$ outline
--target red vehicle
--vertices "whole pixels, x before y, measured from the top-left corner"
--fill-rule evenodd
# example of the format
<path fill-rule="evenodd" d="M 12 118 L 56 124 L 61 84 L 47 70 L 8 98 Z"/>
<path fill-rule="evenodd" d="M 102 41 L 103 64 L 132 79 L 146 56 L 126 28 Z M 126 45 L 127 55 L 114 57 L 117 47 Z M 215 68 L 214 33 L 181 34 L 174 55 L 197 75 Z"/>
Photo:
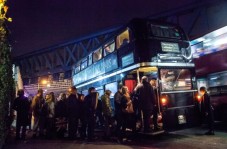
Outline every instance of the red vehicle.
<path fill-rule="evenodd" d="M 203 86 L 207 87 L 209 92 L 211 96 L 211 102 L 214 109 L 215 120 L 222 121 L 227 121 L 227 66 L 227 26 L 220 29 L 210 33 L 202 37 L 191 42 L 192 48 L 194 51 L 194 59 L 196 70 L 198 88 L 202 87 Z"/>

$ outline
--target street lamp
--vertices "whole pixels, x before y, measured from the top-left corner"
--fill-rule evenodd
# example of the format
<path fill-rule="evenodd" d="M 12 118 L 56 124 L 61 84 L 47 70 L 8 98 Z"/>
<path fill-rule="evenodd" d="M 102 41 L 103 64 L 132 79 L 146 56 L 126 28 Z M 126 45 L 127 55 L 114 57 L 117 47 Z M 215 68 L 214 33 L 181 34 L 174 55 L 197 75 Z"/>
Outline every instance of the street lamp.
<path fill-rule="evenodd" d="M 44 79 L 45 80 L 38 81 L 38 90 L 40 87 L 40 83 L 44 85 L 47 84 L 48 86 L 47 82 L 48 84 L 48 81 Z"/>

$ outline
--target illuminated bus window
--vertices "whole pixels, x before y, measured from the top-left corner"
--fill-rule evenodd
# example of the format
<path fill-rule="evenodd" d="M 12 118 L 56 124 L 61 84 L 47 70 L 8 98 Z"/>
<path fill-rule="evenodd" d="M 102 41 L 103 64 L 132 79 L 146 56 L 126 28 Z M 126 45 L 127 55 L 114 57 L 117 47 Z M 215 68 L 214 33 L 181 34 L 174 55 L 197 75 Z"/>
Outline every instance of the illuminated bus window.
<path fill-rule="evenodd" d="M 102 48 L 99 48 L 99 49 L 93 52 L 93 62 L 95 62 L 101 59 L 102 57 Z"/>
<path fill-rule="evenodd" d="M 88 65 L 91 65 L 92 63 L 92 54 L 93 53 L 89 54 L 88 59 Z"/>
<path fill-rule="evenodd" d="M 83 60 L 81 64 L 81 70 L 85 69 L 88 65 L 88 63 L 87 58 Z"/>
<path fill-rule="evenodd" d="M 126 45 L 130 42 L 129 33 L 129 29 L 126 30 L 119 35 L 118 35 L 116 39 L 117 49 L 121 48 L 122 46 Z"/>
<path fill-rule="evenodd" d="M 113 52 L 115 48 L 115 43 L 116 42 L 112 41 L 106 44 L 105 45 L 103 49 L 104 49 L 104 56 L 108 55 L 108 54 Z"/>
<path fill-rule="evenodd" d="M 80 66 L 76 66 L 78 67 L 75 67 L 74 74 L 78 73 L 80 70 Z"/>

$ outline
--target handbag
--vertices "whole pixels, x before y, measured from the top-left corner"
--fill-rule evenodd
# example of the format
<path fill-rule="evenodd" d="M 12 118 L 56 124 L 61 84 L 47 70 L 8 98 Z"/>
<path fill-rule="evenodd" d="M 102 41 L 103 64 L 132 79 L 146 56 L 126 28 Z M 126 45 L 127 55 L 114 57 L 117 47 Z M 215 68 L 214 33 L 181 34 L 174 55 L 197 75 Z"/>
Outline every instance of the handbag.
<path fill-rule="evenodd" d="M 127 103 L 127 106 L 125 110 L 127 113 L 134 113 L 133 104 L 131 100 Z"/>

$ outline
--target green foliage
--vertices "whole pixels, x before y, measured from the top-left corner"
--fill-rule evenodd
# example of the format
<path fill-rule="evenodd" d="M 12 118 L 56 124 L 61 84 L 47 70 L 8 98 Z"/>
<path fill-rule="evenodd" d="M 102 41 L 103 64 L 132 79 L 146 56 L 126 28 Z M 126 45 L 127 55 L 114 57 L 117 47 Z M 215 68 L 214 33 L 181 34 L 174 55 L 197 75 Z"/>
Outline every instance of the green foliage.
<path fill-rule="evenodd" d="M 9 127 L 9 126 L 11 119 L 11 115 L 10 113 L 11 109 L 9 108 L 10 106 L 11 101 L 14 99 L 14 84 L 12 68 L 11 54 L 9 45 L 6 39 L 6 31 L 3 23 L 0 23 L 0 140 L 4 140 L 7 134 L 6 133 Z"/>

